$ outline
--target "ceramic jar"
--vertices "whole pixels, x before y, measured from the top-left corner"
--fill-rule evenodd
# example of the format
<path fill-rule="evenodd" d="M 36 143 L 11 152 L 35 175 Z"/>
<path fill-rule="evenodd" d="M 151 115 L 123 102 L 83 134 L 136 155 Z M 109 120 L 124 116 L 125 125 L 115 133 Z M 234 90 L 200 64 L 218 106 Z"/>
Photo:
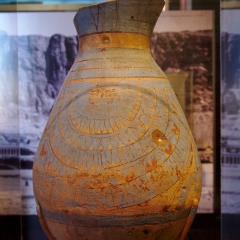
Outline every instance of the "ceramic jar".
<path fill-rule="evenodd" d="M 201 168 L 192 134 L 173 90 L 165 75 L 152 58 L 149 47 L 152 31 L 164 4 L 163 0 L 117 0 L 103 3 L 79 9 L 74 20 L 79 38 L 79 53 L 61 89 L 50 115 L 38 148 L 33 169 L 34 192 L 40 221 L 46 233 L 50 239 L 151 239 L 184 239 L 195 215 L 201 192 Z"/>

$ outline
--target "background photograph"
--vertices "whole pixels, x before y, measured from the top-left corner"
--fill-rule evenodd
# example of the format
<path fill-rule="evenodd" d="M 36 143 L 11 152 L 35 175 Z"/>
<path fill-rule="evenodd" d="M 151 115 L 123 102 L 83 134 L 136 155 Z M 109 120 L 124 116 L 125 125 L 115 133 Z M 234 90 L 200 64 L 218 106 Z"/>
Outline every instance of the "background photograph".
<path fill-rule="evenodd" d="M 221 173 L 222 183 L 222 187 L 221 191 L 222 195 L 222 213 L 229 214 L 240 214 L 240 187 L 239 183 L 240 175 L 240 101 L 240 34 L 239 23 L 240 9 L 226 9 L 221 11 L 222 17 L 221 28 L 222 76 L 221 88 L 222 94 L 222 111 L 221 122 L 222 124 L 221 128 L 222 142 L 221 140 L 222 148 L 222 169 Z"/>
<path fill-rule="evenodd" d="M 32 187 L 32 168 L 35 155 L 42 133 L 55 100 L 64 80 L 78 53 L 78 43 L 73 21 L 75 12 L 20 12 L 18 13 L 0 13 L 0 22 L 6 23 L 0 25 L 0 152 L 0 215 L 36 215 L 35 202 Z M 212 213 L 214 192 L 213 183 L 213 167 L 214 163 L 213 138 L 213 116 L 214 112 L 213 91 L 214 76 L 213 55 L 213 16 L 212 11 L 173 11 L 162 13 L 153 33 L 151 43 L 151 50 L 153 57 L 168 77 L 184 110 L 196 142 L 203 169 L 203 188 L 198 213 Z"/>

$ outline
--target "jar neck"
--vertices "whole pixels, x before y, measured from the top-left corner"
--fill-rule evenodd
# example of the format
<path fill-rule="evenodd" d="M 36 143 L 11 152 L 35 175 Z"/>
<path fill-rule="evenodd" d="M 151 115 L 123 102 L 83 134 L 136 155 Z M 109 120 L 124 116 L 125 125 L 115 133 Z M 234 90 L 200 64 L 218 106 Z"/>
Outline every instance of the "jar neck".
<path fill-rule="evenodd" d="M 104 51 L 108 48 L 129 49 L 130 49 L 150 50 L 150 38 L 149 36 L 133 33 L 120 33 L 117 32 L 113 33 L 100 33 L 83 36 L 79 38 L 79 49 L 80 53 L 87 50 L 96 49 L 101 49 Z"/>
<path fill-rule="evenodd" d="M 79 37 L 85 36 L 91 34 L 106 33 L 135 33 L 144 35 L 151 36 L 152 32 L 164 5 L 164 0 L 112 0 L 93 5 L 82 8 L 80 8 L 74 18 L 74 23 Z"/>

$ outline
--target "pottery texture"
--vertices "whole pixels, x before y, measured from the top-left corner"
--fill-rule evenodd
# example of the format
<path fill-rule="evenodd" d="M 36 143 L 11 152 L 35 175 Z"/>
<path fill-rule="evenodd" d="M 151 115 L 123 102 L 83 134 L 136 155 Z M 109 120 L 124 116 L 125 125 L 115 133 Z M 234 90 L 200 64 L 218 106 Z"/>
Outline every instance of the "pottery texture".
<path fill-rule="evenodd" d="M 167 78 L 152 58 L 149 47 L 152 31 L 164 4 L 163 0 L 118 0 L 79 9 L 74 20 L 79 37 L 80 48 L 79 53 L 61 89 L 53 108 L 41 139 L 34 163 L 33 171 L 34 191 L 39 218 L 49 239 L 184 239 L 195 215 L 201 192 L 201 167 L 192 135 L 177 99 Z"/>

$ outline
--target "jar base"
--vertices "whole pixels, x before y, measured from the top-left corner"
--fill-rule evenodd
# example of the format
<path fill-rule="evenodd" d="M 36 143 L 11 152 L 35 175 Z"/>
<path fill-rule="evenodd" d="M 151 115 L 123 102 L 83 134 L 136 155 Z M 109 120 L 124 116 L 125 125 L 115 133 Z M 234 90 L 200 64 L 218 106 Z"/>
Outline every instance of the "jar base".
<path fill-rule="evenodd" d="M 50 231 L 52 232 L 53 239 L 62 240 L 113 240 L 132 240 L 134 239 L 141 240 L 145 239 L 150 240 L 157 240 L 155 239 L 168 240 L 181 239 L 182 233 L 187 220 L 187 217 L 174 221 L 163 223 L 151 225 L 128 226 L 116 227 L 84 227 L 73 225 L 69 225 L 61 223 L 54 222 L 47 220 L 46 222 Z"/>

